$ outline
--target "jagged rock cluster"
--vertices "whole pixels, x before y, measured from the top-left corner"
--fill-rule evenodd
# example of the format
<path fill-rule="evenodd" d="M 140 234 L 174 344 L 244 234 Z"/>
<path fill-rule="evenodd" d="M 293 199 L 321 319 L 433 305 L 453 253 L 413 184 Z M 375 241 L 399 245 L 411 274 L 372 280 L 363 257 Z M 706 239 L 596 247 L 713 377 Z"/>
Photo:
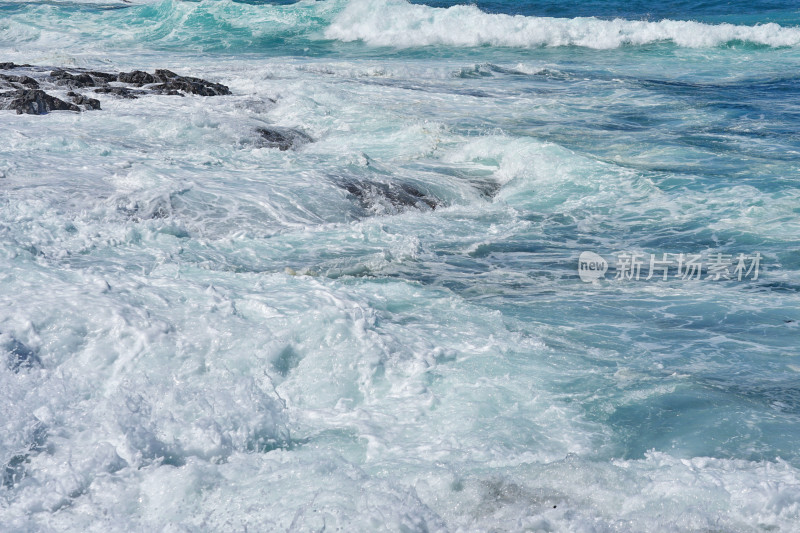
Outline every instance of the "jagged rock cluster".
<path fill-rule="evenodd" d="M 179 75 L 169 70 L 159 69 L 152 73 L 141 71 L 110 73 L 80 69 L 51 69 L 5 62 L 0 64 L 0 71 L 13 73 L 0 72 L 0 109 L 13 110 L 20 114 L 45 114 L 51 111 L 63 110 L 79 112 L 83 110 L 100 109 L 100 101 L 77 91 L 90 92 L 131 99 L 150 94 L 185 96 L 189 94 L 204 96 L 231 95 L 227 86 L 199 78 Z M 65 92 L 63 99 L 47 92 Z"/>
<path fill-rule="evenodd" d="M 227 86 L 199 78 L 179 75 L 169 70 L 157 69 L 153 73 L 137 70 L 129 72 L 110 73 L 83 69 L 49 68 L 0 62 L 0 109 L 12 110 L 19 114 L 43 115 L 53 111 L 68 111 L 101 110 L 101 102 L 92 95 L 107 95 L 118 98 L 134 99 L 148 95 L 184 95 L 215 96 L 232 94 Z M 385 214 L 402 211 L 406 209 L 432 210 L 444 205 L 435 196 L 411 184 L 388 181 L 348 178 L 333 179 L 365 212 Z M 278 126 L 264 126 L 255 129 L 254 146 L 276 149 L 281 151 L 294 150 L 315 141 L 302 131 Z M 29 357 L 17 350 L 18 359 L 28 361 Z"/>

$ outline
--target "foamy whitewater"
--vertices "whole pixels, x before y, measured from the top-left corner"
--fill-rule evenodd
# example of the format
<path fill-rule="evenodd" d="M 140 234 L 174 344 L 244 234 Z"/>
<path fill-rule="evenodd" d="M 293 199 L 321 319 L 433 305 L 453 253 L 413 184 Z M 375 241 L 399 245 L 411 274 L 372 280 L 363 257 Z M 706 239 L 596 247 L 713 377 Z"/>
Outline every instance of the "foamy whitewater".
<path fill-rule="evenodd" d="M 31 115 L 0 109 L 0 530 L 4 532 L 399 531 L 723 532 L 800 531 L 800 12 L 791 1 L 489 1 L 465 6 L 446 1 L 332 0 L 268 3 L 224 0 L 133 2 L 0 1 L 0 62 L 109 72 L 164 69 L 225 84 L 232 94 L 208 97 L 147 94 L 135 100 L 95 93 L 103 109 Z M 758 279 L 648 279 L 615 279 L 615 257 L 620 253 L 762 255 Z M 590 284 L 578 277 L 579 255 L 587 250 L 608 259 L 609 273 Z M 304 142 L 284 151 L 264 143 L 258 128 L 295 132 Z"/>

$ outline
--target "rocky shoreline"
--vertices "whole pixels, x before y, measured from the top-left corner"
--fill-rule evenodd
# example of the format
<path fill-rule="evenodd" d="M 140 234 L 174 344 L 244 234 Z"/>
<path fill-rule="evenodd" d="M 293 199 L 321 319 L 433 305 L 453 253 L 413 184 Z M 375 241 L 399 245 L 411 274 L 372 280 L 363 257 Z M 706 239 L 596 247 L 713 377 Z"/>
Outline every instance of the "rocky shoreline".
<path fill-rule="evenodd" d="M 9 62 L 0 62 L 0 109 L 16 111 L 17 114 L 31 114 L 42 115 L 54 111 L 68 111 L 77 112 L 101 109 L 101 101 L 84 93 L 104 94 L 122 98 L 133 99 L 146 95 L 160 95 L 181 96 L 192 95 L 207 96 L 230 95 L 230 89 L 225 85 L 194 77 L 180 75 L 165 69 L 157 69 L 152 73 L 136 70 L 129 72 L 112 73 L 75 68 L 50 68 L 16 64 Z"/>
<path fill-rule="evenodd" d="M 194 77 L 180 75 L 165 69 L 157 69 L 151 73 L 139 70 L 113 73 L 77 68 L 56 68 L 0 62 L 0 110 L 14 111 L 18 114 L 44 115 L 54 111 L 78 112 L 101 109 L 101 101 L 93 96 L 134 99 L 151 95 L 185 96 L 189 95 L 212 96 L 231 95 L 230 89 L 225 85 Z M 395 212 L 409 208 L 432 210 L 443 205 L 437 198 L 411 184 L 341 178 L 332 180 L 341 188 L 365 211 L 382 213 Z M 254 146 L 276 149 L 282 151 L 295 150 L 315 140 L 300 130 L 276 126 L 262 126 L 255 129 Z"/>
<path fill-rule="evenodd" d="M 64 68 L 42 67 L 25 64 L 19 65 L 9 62 L 0 62 L 0 110 L 14 111 L 18 114 L 45 115 L 52 111 L 67 111 L 76 112 L 101 109 L 101 101 L 93 96 L 109 95 L 116 98 L 135 99 L 149 95 L 160 95 L 177 96 L 196 95 L 206 97 L 232 94 L 228 86 L 200 78 L 180 75 L 165 69 L 157 69 L 152 73 L 140 70 L 112 73 L 76 68 Z M 256 145 L 284 151 L 297 148 L 314 140 L 303 132 L 288 128 L 265 126 L 256 129 Z"/>

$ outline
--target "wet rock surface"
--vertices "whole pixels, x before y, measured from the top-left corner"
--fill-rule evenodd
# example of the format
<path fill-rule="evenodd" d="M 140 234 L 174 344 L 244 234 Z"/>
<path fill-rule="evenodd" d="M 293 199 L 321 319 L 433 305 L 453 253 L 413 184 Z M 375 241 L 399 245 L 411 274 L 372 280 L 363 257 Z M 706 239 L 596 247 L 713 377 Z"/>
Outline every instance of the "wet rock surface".
<path fill-rule="evenodd" d="M 276 127 L 261 127 L 256 130 L 260 137 L 256 142 L 257 146 L 263 147 L 276 148 L 282 151 L 293 149 L 313 141 L 313 139 L 301 131 L 288 128 Z"/>
<path fill-rule="evenodd" d="M 230 94 L 229 88 L 221 84 L 213 83 L 197 78 L 181 77 L 177 77 L 160 84 L 156 85 L 151 88 L 154 92 L 171 95 L 184 93 L 185 94 L 193 94 L 203 96 L 211 96 L 226 95 Z"/>
<path fill-rule="evenodd" d="M 10 93 L 4 93 L 0 94 L 0 101 L 4 101 L 4 108 L 14 110 L 19 114 L 26 114 L 43 115 L 55 110 L 80 111 L 80 108 L 76 105 L 52 96 L 39 89 L 30 89 L 28 90 L 20 90 Z"/>
<path fill-rule="evenodd" d="M 96 83 L 94 78 L 87 73 L 73 74 L 60 69 L 58 70 L 51 71 L 49 78 L 56 86 L 63 86 L 71 88 L 82 88 L 94 86 Z"/>
<path fill-rule="evenodd" d="M 156 78 L 147 72 L 135 70 L 127 73 L 119 73 L 116 79 L 118 82 L 141 86 L 147 84 L 156 83 Z"/>
<path fill-rule="evenodd" d="M 77 89 L 118 98 L 133 99 L 148 95 L 184 96 L 189 95 L 208 96 L 231 95 L 228 86 L 199 78 L 180 75 L 167 69 L 157 69 L 154 73 L 138 70 L 114 73 L 80 69 L 48 68 L 16 64 L 12 62 L 0 62 L 0 109 L 15 111 L 19 114 L 31 114 L 42 115 L 54 111 L 68 111 L 101 110 L 100 100 L 78 93 Z"/>
<path fill-rule="evenodd" d="M 156 69 L 152 72 L 137 70 L 126 72 L 106 72 L 75 68 L 58 68 L 16 64 L 12 62 L 0 62 L 0 110 L 14 111 L 18 114 L 44 115 L 54 111 L 78 112 L 102 109 L 103 98 L 132 100 L 154 95 L 181 96 L 195 95 L 205 97 L 231 95 L 231 91 L 226 85 L 191 76 L 183 76 L 168 69 Z M 314 140 L 302 131 L 286 128 L 269 126 L 256 129 L 253 141 L 256 146 L 274 148 L 282 151 L 293 150 Z"/>
<path fill-rule="evenodd" d="M 36 351 L 18 340 L 5 333 L 0 332 L 0 353 L 5 354 L 5 358 L 9 369 L 16 373 L 23 370 L 41 366 L 41 361 Z"/>
<path fill-rule="evenodd" d="M 26 88 L 38 88 L 39 86 L 38 82 L 34 79 L 28 76 L 22 76 L 8 75 L 0 74 L 0 81 L 5 81 L 9 86 L 21 89 Z"/>
<path fill-rule="evenodd" d="M 100 94 L 108 94 L 116 96 L 122 98 L 131 99 L 135 99 L 142 95 L 146 94 L 146 92 L 139 90 L 135 90 L 124 87 L 101 87 L 103 88 L 94 89 L 94 92 Z"/>
<path fill-rule="evenodd" d="M 91 98 L 81 94 L 73 92 L 66 93 L 71 99 L 74 104 L 81 106 L 86 110 L 90 109 L 97 110 L 101 109 L 99 100 Z"/>
<path fill-rule="evenodd" d="M 417 186 L 407 183 L 385 182 L 369 180 L 347 179 L 339 179 L 334 181 L 351 196 L 358 201 L 362 208 L 370 211 L 388 213 L 403 211 L 410 208 L 424 210 L 433 210 L 441 205 L 439 200 L 433 196 L 421 190 Z"/>

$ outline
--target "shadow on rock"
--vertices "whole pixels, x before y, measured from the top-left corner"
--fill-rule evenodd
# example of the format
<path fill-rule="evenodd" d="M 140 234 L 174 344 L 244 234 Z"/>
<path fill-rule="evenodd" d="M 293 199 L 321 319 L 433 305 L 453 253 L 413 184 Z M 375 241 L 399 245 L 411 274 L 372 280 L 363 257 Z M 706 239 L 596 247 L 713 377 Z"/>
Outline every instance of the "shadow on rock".
<path fill-rule="evenodd" d="M 282 151 L 297 148 L 314 140 L 311 137 L 300 131 L 288 128 L 276 127 L 265 127 L 257 128 L 256 132 L 261 136 L 256 142 L 256 145 L 262 147 L 277 148 Z"/>
<path fill-rule="evenodd" d="M 443 205 L 439 199 L 413 185 L 406 183 L 385 182 L 369 180 L 351 179 L 344 179 L 340 178 L 335 180 L 336 184 L 343 189 L 365 209 L 381 214 L 388 214 L 400 212 L 411 208 L 421 210 L 433 210 Z"/>

